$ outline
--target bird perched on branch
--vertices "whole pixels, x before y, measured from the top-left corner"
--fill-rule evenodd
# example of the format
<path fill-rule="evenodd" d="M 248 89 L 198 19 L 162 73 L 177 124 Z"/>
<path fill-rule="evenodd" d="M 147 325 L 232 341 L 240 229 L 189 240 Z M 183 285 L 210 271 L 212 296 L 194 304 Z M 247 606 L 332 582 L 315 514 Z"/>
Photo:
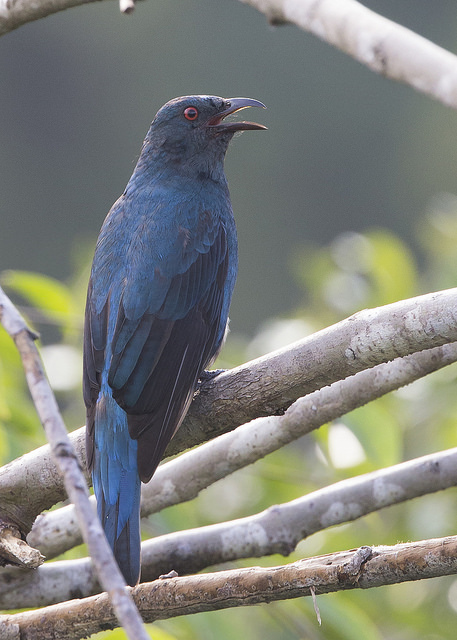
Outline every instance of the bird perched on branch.
<path fill-rule="evenodd" d="M 85 320 L 83 389 L 87 413 L 86 442 L 88 467 L 91 472 L 99 516 L 119 566 L 128 584 L 134 586 L 140 576 L 140 486 L 152 477 L 168 444 L 184 418 L 201 374 L 217 355 L 223 343 L 231 298 L 237 272 L 237 244 L 236 231 L 223 164 L 229 142 L 237 131 L 266 129 L 263 125 L 251 122 L 225 120 L 227 116 L 247 107 L 265 107 L 260 101 L 246 98 L 223 99 L 219 97 L 195 95 L 173 99 L 159 110 L 146 136 L 138 162 L 123 194 L 113 206 L 104 222 L 97 242 L 88 289 Z"/>

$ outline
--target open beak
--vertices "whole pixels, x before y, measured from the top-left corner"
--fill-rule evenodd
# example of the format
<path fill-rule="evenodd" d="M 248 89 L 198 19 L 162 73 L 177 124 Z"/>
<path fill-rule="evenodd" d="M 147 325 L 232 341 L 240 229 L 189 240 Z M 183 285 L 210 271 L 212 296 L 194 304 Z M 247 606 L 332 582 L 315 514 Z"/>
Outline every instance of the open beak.
<path fill-rule="evenodd" d="M 233 132 L 245 130 L 265 130 L 268 128 L 263 125 L 254 122 L 242 121 L 235 121 L 225 122 L 224 119 L 228 116 L 248 107 L 256 107 L 267 108 L 261 101 L 249 98 L 237 98 L 231 98 L 225 101 L 226 109 L 222 111 L 207 122 L 207 126 L 219 133 L 228 132 Z"/>

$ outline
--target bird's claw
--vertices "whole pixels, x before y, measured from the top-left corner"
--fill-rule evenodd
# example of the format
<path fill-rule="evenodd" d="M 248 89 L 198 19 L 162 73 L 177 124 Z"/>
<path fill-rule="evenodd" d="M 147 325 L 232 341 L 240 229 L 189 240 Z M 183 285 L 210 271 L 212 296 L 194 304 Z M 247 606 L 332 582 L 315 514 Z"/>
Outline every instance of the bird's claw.
<path fill-rule="evenodd" d="M 218 376 L 226 371 L 226 369 L 217 369 L 213 370 L 206 370 L 202 371 L 197 382 L 196 391 L 200 391 L 203 386 Z"/>
<path fill-rule="evenodd" d="M 217 369 L 213 370 L 206 370 L 202 371 L 199 377 L 199 381 L 203 383 L 208 382 L 222 373 L 223 373 L 227 370 L 225 369 Z"/>

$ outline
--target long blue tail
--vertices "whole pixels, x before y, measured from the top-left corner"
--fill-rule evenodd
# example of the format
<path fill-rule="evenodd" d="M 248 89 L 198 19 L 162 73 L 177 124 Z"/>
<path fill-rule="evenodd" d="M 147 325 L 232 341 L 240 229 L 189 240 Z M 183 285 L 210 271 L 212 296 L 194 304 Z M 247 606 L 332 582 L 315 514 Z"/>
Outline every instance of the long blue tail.
<path fill-rule="evenodd" d="M 92 472 L 93 485 L 97 503 L 97 510 L 107 538 L 120 569 L 127 583 L 132 586 L 137 585 L 140 574 L 140 501 L 141 485 L 137 468 L 137 442 L 129 437 L 126 414 L 113 399 L 110 392 L 102 391 L 98 399 L 95 415 L 94 462 Z"/>

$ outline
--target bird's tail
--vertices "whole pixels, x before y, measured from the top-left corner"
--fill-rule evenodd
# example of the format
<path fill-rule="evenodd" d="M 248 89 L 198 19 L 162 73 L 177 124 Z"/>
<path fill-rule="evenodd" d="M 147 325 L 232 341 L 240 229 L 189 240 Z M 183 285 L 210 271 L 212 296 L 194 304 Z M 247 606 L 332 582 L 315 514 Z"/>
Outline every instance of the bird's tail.
<path fill-rule="evenodd" d="M 140 501 L 141 485 L 137 468 L 137 441 L 131 439 L 129 435 L 126 415 L 109 393 L 101 393 L 97 402 L 95 417 L 94 455 L 92 477 L 97 504 L 97 510 L 107 538 L 123 576 L 129 585 L 135 586 L 139 580 L 140 570 Z"/>

